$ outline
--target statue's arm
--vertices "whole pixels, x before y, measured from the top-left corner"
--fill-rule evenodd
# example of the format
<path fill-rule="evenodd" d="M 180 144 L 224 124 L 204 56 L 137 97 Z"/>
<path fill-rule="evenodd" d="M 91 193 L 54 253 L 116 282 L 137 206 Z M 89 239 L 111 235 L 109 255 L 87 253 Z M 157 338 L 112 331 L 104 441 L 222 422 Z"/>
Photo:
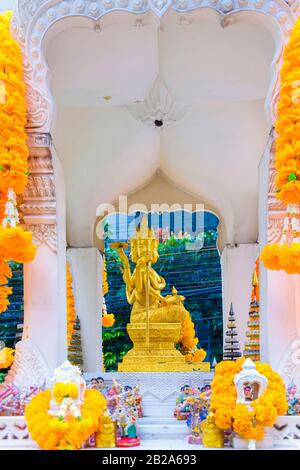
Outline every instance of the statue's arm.
<path fill-rule="evenodd" d="M 164 289 L 166 285 L 166 283 L 163 277 L 160 276 L 153 270 L 151 274 L 151 283 L 155 289 L 161 290 L 160 291 Z"/>

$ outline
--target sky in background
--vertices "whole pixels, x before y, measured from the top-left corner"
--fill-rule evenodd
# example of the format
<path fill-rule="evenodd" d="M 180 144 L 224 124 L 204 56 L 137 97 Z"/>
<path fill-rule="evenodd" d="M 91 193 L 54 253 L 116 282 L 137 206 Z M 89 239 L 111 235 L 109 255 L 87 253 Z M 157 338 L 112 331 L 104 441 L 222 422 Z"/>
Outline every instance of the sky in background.
<path fill-rule="evenodd" d="M 7 10 L 13 10 L 15 7 L 17 3 L 17 0 L 0 0 L 0 13 Z"/>

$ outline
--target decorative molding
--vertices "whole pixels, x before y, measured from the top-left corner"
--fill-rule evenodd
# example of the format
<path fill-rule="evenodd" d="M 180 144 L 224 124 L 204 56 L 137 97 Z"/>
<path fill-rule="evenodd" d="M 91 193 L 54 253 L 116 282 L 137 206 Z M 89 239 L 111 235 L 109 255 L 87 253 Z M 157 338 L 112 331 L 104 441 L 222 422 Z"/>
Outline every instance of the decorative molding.
<path fill-rule="evenodd" d="M 27 134 L 27 144 L 29 148 L 38 148 L 43 147 L 50 148 L 51 142 L 52 142 L 51 135 L 48 133 L 36 133 L 32 132 Z"/>
<path fill-rule="evenodd" d="M 177 373 L 157 373 L 139 372 L 135 373 L 123 372 L 115 373 L 104 372 L 100 374 L 104 378 L 107 385 L 112 385 L 114 379 L 124 386 L 127 385 L 140 385 L 142 396 L 150 395 L 155 398 L 158 402 L 164 402 L 169 398 L 180 393 L 180 388 L 187 384 L 191 386 L 202 386 L 206 384 L 210 384 L 214 376 L 213 372 L 203 372 L 200 374 L 196 372 L 192 373 L 179 372 Z M 99 372 L 94 373 L 85 373 L 84 378 L 88 381 Z M 174 409 L 175 400 L 172 402 Z"/>
<path fill-rule="evenodd" d="M 39 245 L 39 244 L 44 243 L 49 246 L 49 247 L 52 251 L 57 252 L 57 227 L 55 223 L 55 225 L 45 224 L 34 224 L 32 225 L 27 225 L 27 229 L 33 233 L 33 237 L 35 242 Z"/>
<path fill-rule="evenodd" d="M 278 445 L 282 445 L 296 447 L 300 450 L 300 416 L 281 416 L 277 418 L 276 422 L 273 426 L 273 431 L 274 443 Z"/>
<path fill-rule="evenodd" d="M 31 438 L 27 428 L 27 425 L 23 416 L 0 416 L 0 448 L 6 449 L 11 448 L 15 448 L 38 449 L 37 445 Z"/>
<path fill-rule="evenodd" d="M 56 204 L 55 180 L 54 171 L 50 149 L 51 142 L 51 138 L 49 134 L 37 133 L 29 133 L 27 142 L 30 149 L 28 182 L 23 195 L 23 201 L 20 208 L 23 215 L 24 222 L 27 229 L 33 232 L 34 238 L 37 243 L 46 243 L 53 251 L 57 250 Z"/>
<path fill-rule="evenodd" d="M 155 124 L 155 121 L 160 121 L 163 123 L 163 127 L 167 127 L 183 119 L 185 115 L 190 107 L 187 105 L 175 102 L 162 79 L 159 76 L 155 81 L 153 86 L 149 94 L 143 102 L 127 106 L 128 111 L 130 112 L 135 119 L 140 121 L 147 126 L 153 128 L 161 128 Z"/>
<path fill-rule="evenodd" d="M 32 384 L 42 388 L 49 383 L 50 377 L 50 371 L 40 352 L 34 343 L 28 338 L 17 343 L 14 361 L 5 379 L 5 384 L 13 382 L 19 388 L 23 388 L 30 387 Z"/>
<path fill-rule="evenodd" d="M 273 140 L 270 153 L 269 174 L 268 206 L 268 243 L 278 243 L 282 235 L 284 219 L 286 214 L 286 206 L 281 201 L 277 199 L 276 194 L 276 188 L 275 184 L 276 172 L 274 164 L 275 150 L 275 140 Z"/>
<path fill-rule="evenodd" d="M 48 83 L 48 69 L 43 52 L 43 40 L 47 31 L 56 23 L 65 18 L 76 17 L 83 17 L 91 19 L 97 22 L 109 13 L 118 11 L 132 14 L 131 21 L 134 26 L 145 24 L 137 15 L 143 15 L 150 13 L 157 18 L 155 22 L 159 27 L 162 18 L 168 9 L 179 15 L 195 11 L 199 9 L 210 8 L 222 15 L 224 25 L 228 23 L 231 15 L 245 11 L 252 11 L 271 17 L 277 24 L 281 34 L 281 47 L 285 44 L 298 13 L 298 0 L 290 0 L 290 5 L 283 0 L 264 1 L 260 0 L 112 0 L 38 0 L 34 1 L 26 0 L 19 0 L 18 5 L 12 20 L 11 29 L 12 33 L 19 43 L 23 54 L 24 62 L 24 76 L 27 90 L 28 112 L 28 128 L 32 130 L 38 128 L 42 131 L 49 132 L 53 111 L 53 102 Z M 279 60 L 274 66 L 278 70 Z M 123 19 L 128 22 L 128 16 Z"/>

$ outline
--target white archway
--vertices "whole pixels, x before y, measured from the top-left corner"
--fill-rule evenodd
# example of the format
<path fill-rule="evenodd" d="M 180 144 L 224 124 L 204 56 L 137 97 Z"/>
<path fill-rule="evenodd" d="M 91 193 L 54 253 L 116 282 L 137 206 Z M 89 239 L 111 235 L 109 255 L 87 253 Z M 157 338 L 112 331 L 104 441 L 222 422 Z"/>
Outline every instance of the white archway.
<path fill-rule="evenodd" d="M 37 282 L 43 269 L 42 265 L 48 257 L 56 299 L 53 303 L 53 292 L 46 289 L 42 301 L 46 307 L 44 328 L 46 329 L 49 321 L 53 347 L 51 352 L 48 345 L 44 350 L 43 341 L 39 340 L 36 335 L 44 333 L 29 326 L 29 334 L 33 342 L 39 344 L 41 355 L 47 360 L 50 370 L 59 363 L 66 354 L 66 344 L 64 340 L 65 324 L 65 308 L 62 295 L 65 291 L 64 267 L 65 263 L 65 224 L 64 183 L 60 168 L 51 142 L 50 131 L 55 109 L 49 86 L 49 72 L 44 53 L 45 41 L 70 23 L 79 22 L 83 19 L 93 20 L 99 29 L 112 22 L 125 23 L 140 27 L 152 21 L 158 28 L 163 27 L 166 16 L 173 15 L 183 24 L 188 23 L 193 15 L 202 15 L 209 8 L 219 14 L 222 26 L 226 27 L 244 16 L 251 21 L 262 21 L 266 27 L 271 29 L 276 45 L 276 53 L 273 65 L 273 78 L 266 102 L 266 108 L 270 126 L 274 122 L 276 102 L 278 98 L 278 71 L 280 66 L 282 49 L 287 40 L 298 11 L 298 3 L 291 7 L 283 0 L 266 1 L 260 0 L 179 0 L 173 2 L 169 0 L 100 0 L 94 1 L 74 0 L 40 0 L 36 2 L 24 2 L 20 0 L 12 21 L 12 32 L 20 44 L 24 57 L 25 81 L 27 86 L 28 114 L 28 141 L 31 151 L 30 164 L 31 174 L 23 205 L 25 221 L 47 253 L 43 255 L 43 261 L 38 258 L 24 275 L 33 280 L 25 293 L 28 301 L 25 305 L 25 325 L 28 318 L 34 322 L 43 312 Z M 267 194 L 260 195 L 263 217 L 261 224 L 261 240 L 267 239 L 266 219 L 267 215 Z M 266 178 L 269 173 L 266 162 L 263 173 L 263 184 L 267 185 Z M 266 317 L 267 304 L 262 306 L 262 316 Z M 266 280 L 264 288 L 266 296 L 269 288 Z M 269 154 L 264 158 L 269 160 Z"/>

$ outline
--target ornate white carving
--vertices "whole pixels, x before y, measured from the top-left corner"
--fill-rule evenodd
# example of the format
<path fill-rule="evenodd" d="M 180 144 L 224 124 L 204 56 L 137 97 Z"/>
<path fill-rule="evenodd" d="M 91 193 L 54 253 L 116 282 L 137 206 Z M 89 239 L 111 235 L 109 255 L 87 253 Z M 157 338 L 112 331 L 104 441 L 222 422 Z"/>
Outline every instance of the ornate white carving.
<path fill-rule="evenodd" d="M 17 448 L 38 449 L 37 444 L 33 441 L 28 432 L 26 423 L 23 416 L 15 417 L 6 417 L 0 416 L 0 448 L 4 449 Z M 283 416 L 278 418 L 272 429 L 267 429 L 268 433 L 272 432 L 272 436 L 274 443 L 274 447 L 285 447 L 300 448 L 300 417 L 295 416 Z M 157 417 L 153 423 L 154 433 L 156 437 L 161 435 L 163 439 L 168 427 L 169 421 L 162 417 L 161 423 L 158 424 Z M 144 417 L 141 421 L 141 429 L 143 426 L 143 421 L 145 421 L 146 425 L 141 431 L 142 436 L 145 441 L 147 440 L 149 433 L 149 419 Z M 178 431 L 178 437 L 176 433 L 175 438 L 184 440 L 185 435 L 184 428 Z M 172 439 L 173 435 L 168 438 Z M 257 447 L 260 448 L 259 442 Z"/>
<path fill-rule="evenodd" d="M 282 445 L 295 447 L 300 448 L 300 416 L 281 416 L 277 418 L 276 422 L 273 426 L 273 436 L 275 445 Z"/>
<path fill-rule="evenodd" d="M 281 376 L 287 385 L 293 382 L 300 388 L 300 338 L 298 338 L 293 341 L 284 355 L 280 363 L 278 368 L 278 372 Z"/>
<path fill-rule="evenodd" d="M 12 20 L 11 29 L 21 47 L 24 59 L 24 75 L 27 86 L 28 114 L 28 129 L 38 128 L 42 131 L 49 132 L 52 118 L 52 100 L 47 78 L 48 70 L 44 56 L 42 44 L 45 34 L 54 23 L 66 17 L 81 16 L 98 21 L 103 16 L 118 9 L 133 14 L 133 24 L 135 24 L 136 14 L 142 15 L 151 11 L 160 19 L 169 8 L 180 14 L 188 12 L 201 8 L 211 8 L 227 17 L 236 12 L 249 11 L 255 11 L 273 18 L 277 24 L 282 37 L 282 47 L 286 41 L 299 9 L 298 0 L 292 3 L 292 7 L 283 0 L 276 0 L 268 2 L 260 0 L 164 0 L 74 0 L 38 0 L 34 1 L 24 0 L 19 0 L 17 9 Z M 276 61 L 276 68 L 279 68 L 279 61 Z"/>
<path fill-rule="evenodd" d="M 51 139 L 49 134 L 33 133 L 28 133 L 28 143 L 30 150 L 28 183 L 23 195 L 23 202 L 20 208 L 24 217 L 24 221 L 27 229 L 33 232 L 35 242 L 39 243 L 46 243 L 52 250 L 56 251 L 57 247 L 56 207 L 56 201 L 54 171 L 49 147 L 51 144 Z"/>
<path fill-rule="evenodd" d="M 19 388 L 26 388 L 35 385 L 41 388 L 50 381 L 50 372 L 48 367 L 35 344 L 28 338 L 17 343 L 14 361 L 5 380 L 5 384 L 12 382 Z"/>
<path fill-rule="evenodd" d="M 268 243 L 278 243 L 282 235 L 284 219 L 286 214 L 286 206 L 281 201 L 277 199 L 276 194 L 276 189 L 275 182 L 276 172 L 274 164 L 275 144 L 274 140 L 271 149 L 270 157 L 269 170 L 269 179 L 268 202 Z"/>
<path fill-rule="evenodd" d="M 142 103 L 127 106 L 127 108 L 134 118 L 140 121 L 149 127 L 156 128 L 155 121 L 159 121 L 163 122 L 163 127 L 166 127 L 175 123 L 183 118 L 190 107 L 184 104 L 176 103 L 173 99 L 162 79 L 159 76 L 155 81 L 150 93 Z"/>
<path fill-rule="evenodd" d="M 48 245 L 54 252 L 57 252 L 57 227 L 56 225 L 44 224 L 33 224 L 31 225 L 26 225 L 27 229 L 33 233 L 33 236 L 35 243 L 39 245 L 39 244 L 44 243 Z"/>
<path fill-rule="evenodd" d="M 121 385 L 141 385 L 141 394 L 143 395 L 150 394 L 161 402 L 163 402 L 170 397 L 179 393 L 182 386 L 187 384 L 191 386 L 202 386 L 211 382 L 213 378 L 213 372 L 193 373 L 146 373 L 142 372 L 134 373 L 120 372 L 122 373 L 101 373 L 101 375 L 110 386 L 115 378 Z M 89 380 L 93 377 L 99 375 L 99 371 L 94 373 L 84 374 L 86 379 Z"/>
<path fill-rule="evenodd" d="M 0 448 L 6 449 L 11 448 L 26 448 L 37 449 L 38 447 L 36 443 L 32 440 L 28 431 L 27 426 L 25 420 L 23 416 L 17 417 L 11 417 L 13 416 L 6 417 L 0 416 Z"/>

